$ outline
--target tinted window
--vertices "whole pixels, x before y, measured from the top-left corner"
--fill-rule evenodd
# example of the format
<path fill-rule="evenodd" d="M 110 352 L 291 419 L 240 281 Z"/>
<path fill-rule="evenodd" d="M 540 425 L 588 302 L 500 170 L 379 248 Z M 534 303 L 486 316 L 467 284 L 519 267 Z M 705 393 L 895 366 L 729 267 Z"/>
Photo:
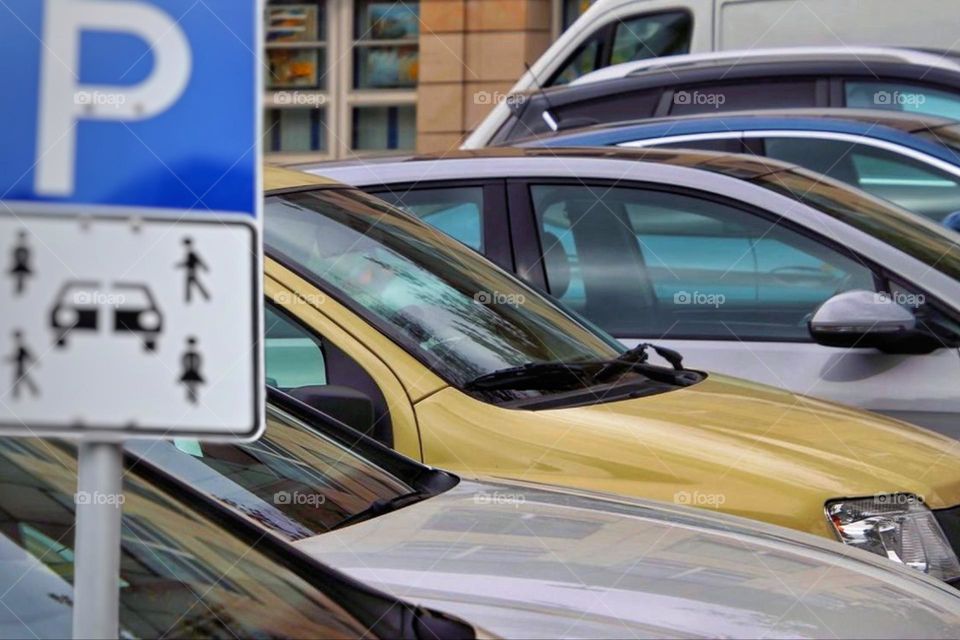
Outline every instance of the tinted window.
<path fill-rule="evenodd" d="M 154 489 L 132 474 L 125 475 L 119 594 L 120 637 L 355 637 L 365 633 L 320 592 L 268 557 L 171 497 Z M 77 468 L 72 455 L 40 441 L 0 440 L 0 588 L 5 606 L 0 608 L 0 637 L 70 637 L 74 578 L 74 497 Z"/>
<path fill-rule="evenodd" d="M 787 170 L 755 177 L 752 181 L 771 190 L 797 200 L 902 251 L 932 268 L 954 279 L 960 279 L 960 248 L 955 239 L 955 232 L 918 218 L 899 208 L 867 195 L 860 191 L 823 179 L 820 175 L 801 170 Z"/>
<path fill-rule="evenodd" d="M 422 220 L 477 251 L 483 252 L 483 212 L 484 202 L 482 186 L 471 186 L 434 189 L 416 189 L 375 192 L 376 196 L 414 214 Z"/>
<path fill-rule="evenodd" d="M 814 81 L 768 81 L 745 81 L 727 84 L 680 87 L 675 90 L 669 110 L 670 115 L 682 115 L 726 111 L 783 108 L 816 107 L 816 85 Z"/>
<path fill-rule="evenodd" d="M 765 139 L 766 155 L 800 165 L 857 187 L 869 193 L 881 197 L 938 222 L 950 213 L 960 210 L 960 180 L 947 172 L 893 152 L 867 145 L 835 140 L 784 137 Z"/>
<path fill-rule="evenodd" d="M 542 234 L 545 265 L 550 291 L 615 335 L 627 337 L 683 337 L 729 339 L 808 339 L 806 317 L 821 303 L 842 290 L 873 288 L 873 274 L 858 262 L 771 221 L 729 206 L 685 195 L 619 187 L 533 186 L 532 195 Z"/>
<path fill-rule="evenodd" d="M 960 95 L 911 83 L 868 81 L 849 81 L 845 83 L 846 106 L 852 108 L 881 109 L 942 116 L 960 121 Z"/>
<path fill-rule="evenodd" d="M 254 519 L 275 533 L 291 540 L 296 540 L 330 531 L 346 518 L 368 508 L 375 500 L 386 500 L 414 491 L 411 487 L 355 454 L 322 436 L 294 417 L 276 408 L 268 407 L 267 431 L 257 442 L 241 445 L 204 443 L 194 440 L 136 442 L 128 444 L 129 449 L 190 485 Z"/>
<path fill-rule="evenodd" d="M 546 84 L 550 86 L 567 84 L 592 71 L 609 65 L 663 56 L 689 53 L 693 18 L 686 12 L 670 12 L 654 14 L 644 14 L 625 18 L 614 23 L 611 28 L 607 25 L 603 26 L 577 49 Z M 608 41 L 610 36 L 612 32 L 612 41 Z"/>
<path fill-rule="evenodd" d="M 581 45 L 570 57 L 547 85 L 565 85 L 582 76 L 595 70 L 601 66 L 600 56 L 602 49 L 602 41 L 597 37 L 593 37 Z"/>
<path fill-rule="evenodd" d="M 325 291 L 351 306 L 369 321 L 454 384 L 463 385 L 481 375 L 504 368 L 533 362 L 610 359 L 623 349 L 610 338 L 577 322 L 547 299 L 508 274 L 493 267 L 482 257 L 458 242 L 373 197 L 351 190 L 321 190 L 268 198 L 265 205 L 266 241 L 271 253 L 307 272 Z"/>
<path fill-rule="evenodd" d="M 610 65 L 662 56 L 685 54 L 689 52 L 692 24 L 692 17 L 683 11 L 656 15 L 644 15 L 627 18 L 616 23 L 610 61 Z"/>

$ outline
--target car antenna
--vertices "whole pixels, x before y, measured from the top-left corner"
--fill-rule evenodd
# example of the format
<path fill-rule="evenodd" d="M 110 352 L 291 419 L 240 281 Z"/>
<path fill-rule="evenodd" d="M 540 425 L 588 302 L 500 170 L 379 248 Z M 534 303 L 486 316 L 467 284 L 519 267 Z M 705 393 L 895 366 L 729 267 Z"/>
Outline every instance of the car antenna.
<path fill-rule="evenodd" d="M 551 112 L 553 108 L 548 96 L 541 85 L 528 62 L 524 61 L 524 65 L 531 77 L 539 95 L 543 98 L 546 106 L 541 115 L 542 118 L 550 129 L 554 132 L 557 132 L 559 128 L 559 122 Z"/>

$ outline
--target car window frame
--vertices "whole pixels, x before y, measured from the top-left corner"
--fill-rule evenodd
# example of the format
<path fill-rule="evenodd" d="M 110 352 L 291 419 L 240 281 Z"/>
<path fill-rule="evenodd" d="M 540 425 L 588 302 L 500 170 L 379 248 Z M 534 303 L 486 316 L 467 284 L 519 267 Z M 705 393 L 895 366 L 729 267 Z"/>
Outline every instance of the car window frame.
<path fill-rule="evenodd" d="M 698 198 L 732 208 L 777 224 L 792 232 L 796 233 L 862 265 L 872 273 L 874 292 L 887 291 L 891 273 L 866 256 L 832 240 L 828 237 L 764 209 L 723 195 L 681 186 L 630 180 L 619 180 L 592 178 L 583 179 L 557 177 L 553 178 L 517 178 L 512 180 L 511 201 L 511 213 L 523 219 L 520 223 L 532 229 L 535 239 L 535 245 L 526 239 L 529 246 L 525 248 L 515 246 L 514 251 L 519 256 L 524 249 L 527 256 L 533 254 L 542 255 L 542 244 L 531 189 L 533 185 L 609 188 L 617 187 L 647 190 Z M 670 335 L 670 340 L 686 340 L 702 342 L 726 342 L 739 341 L 737 337 L 727 334 L 709 337 L 703 336 Z M 757 338 L 751 337 L 748 342 L 806 344 L 816 344 L 812 338 Z M 541 290 L 546 291 L 547 277 L 544 262 L 538 258 L 535 278 L 542 283 Z M 614 335 L 620 340 L 646 339 L 650 335 Z"/>
<path fill-rule="evenodd" d="M 516 267 L 513 253 L 511 249 L 508 206 L 505 182 L 503 179 L 491 179 L 464 179 L 429 181 L 411 181 L 380 183 L 360 186 L 364 192 L 376 197 L 385 192 L 391 193 L 425 191 L 443 189 L 468 188 L 482 188 L 483 207 L 481 212 L 483 255 L 502 268 L 512 273 Z"/>

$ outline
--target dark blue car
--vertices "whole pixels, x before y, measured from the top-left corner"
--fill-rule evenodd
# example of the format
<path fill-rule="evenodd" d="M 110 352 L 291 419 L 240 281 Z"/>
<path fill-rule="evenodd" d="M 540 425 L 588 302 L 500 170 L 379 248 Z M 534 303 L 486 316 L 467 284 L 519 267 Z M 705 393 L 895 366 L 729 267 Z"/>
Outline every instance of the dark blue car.
<path fill-rule="evenodd" d="M 960 210 L 960 124 L 948 119 L 912 114 L 871 111 L 819 109 L 808 110 L 765 111 L 756 114 L 734 113 L 648 120 L 591 127 L 531 140 L 523 146 L 569 147 L 574 146 L 605 146 L 687 148 L 754 154 L 791 162 L 849 184 L 934 220 L 941 221 Z"/>

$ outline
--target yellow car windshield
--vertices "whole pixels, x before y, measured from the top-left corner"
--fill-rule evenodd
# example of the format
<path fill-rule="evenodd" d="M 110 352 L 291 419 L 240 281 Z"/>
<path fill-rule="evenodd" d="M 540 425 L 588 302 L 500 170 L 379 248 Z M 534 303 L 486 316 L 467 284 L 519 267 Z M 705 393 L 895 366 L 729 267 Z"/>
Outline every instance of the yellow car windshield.
<path fill-rule="evenodd" d="M 569 312 L 461 244 L 397 209 L 358 191 L 345 189 L 319 189 L 267 198 L 265 207 L 266 241 L 270 255 L 295 268 L 326 291 L 361 314 L 454 385 L 461 386 L 482 375 L 510 367 L 542 362 L 593 362 L 615 358 L 623 349 L 615 340 Z"/>

